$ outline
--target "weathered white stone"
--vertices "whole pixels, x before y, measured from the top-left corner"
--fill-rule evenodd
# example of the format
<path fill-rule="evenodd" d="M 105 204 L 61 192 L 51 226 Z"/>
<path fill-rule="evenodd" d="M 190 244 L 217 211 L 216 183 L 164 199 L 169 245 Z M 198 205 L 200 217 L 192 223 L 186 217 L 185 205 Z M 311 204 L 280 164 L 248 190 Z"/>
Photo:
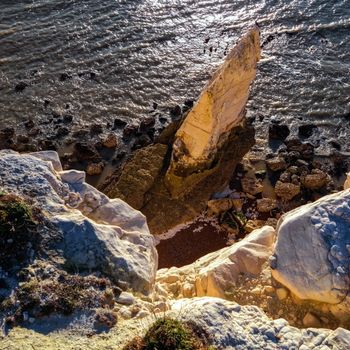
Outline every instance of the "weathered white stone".
<path fill-rule="evenodd" d="M 84 182 L 85 173 L 77 171 L 60 171 L 58 156 L 53 152 L 44 152 L 29 154 L 19 154 L 15 152 L 0 151 L 0 177 L 2 189 L 8 192 L 31 197 L 36 205 L 42 210 L 58 232 L 63 236 L 59 248 L 67 263 L 78 270 L 99 271 L 110 277 L 117 282 L 119 279 L 127 282 L 136 291 L 146 293 L 150 292 L 153 286 L 157 265 L 157 255 L 154 238 L 149 233 L 145 217 L 125 203 L 117 199 L 111 200 L 94 188 Z"/>
<path fill-rule="evenodd" d="M 251 276 L 256 276 L 261 272 L 262 266 L 268 259 L 271 254 L 275 236 L 275 232 L 272 227 L 266 226 L 251 233 L 241 241 L 236 243 L 231 246 L 209 254 L 199 259 L 192 264 L 179 268 L 162 269 L 157 271 L 157 283 L 175 296 L 177 296 L 169 282 L 169 278 L 179 281 L 182 285 L 182 290 L 186 289 L 186 295 L 197 296 L 212 296 L 226 298 L 226 292 L 230 291 L 234 286 L 239 276 L 243 274 Z M 190 285 L 194 287 L 191 295 L 190 294 Z"/>
<path fill-rule="evenodd" d="M 209 168 L 218 151 L 232 129 L 241 123 L 244 117 L 244 110 L 249 94 L 249 87 L 255 77 L 257 63 L 260 57 L 260 49 L 259 30 L 256 26 L 251 29 L 242 38 L 228 55 L 225 62 L 215 73 L 201 94 L 198 100 L 183 122 L 176 134 L 176 138 L 173 145 L 173 158 L 168 172 L 169 176 L 181 168 L 185 173 Z"/>
<path fill-rule="evenodd" d="M 307 299 L 332 304 L 347 303 L 347 314 L 350 315 L 350 304 L 346 301 L 350 286 L 349 266 L 350 262 L 350 256 L 348 248 L 350 244 L 350 189 L 324 197 L 313 203 L 298 208 L 284 215 L 281 219 L 277 228 L 278 234 L 273 258 L 274 262 L 272 271 L 274 278 L 287 287 L 300 299 Z"/>
<path fill-rule="evenodd" d="M 122 292 L 119 297 L 118 297 L 116 301 L 120 304 L 127 305 L 132 305 L 135 301 L 135 299 L 133 295 L 129 293 L 125 292 Z"/>
<path fill-rule="evenodd" d="M 217 349 L 234 350 L 254 350 L 269 349 L 273 350 L 280 349 L 290 350 L 305 349 L 334 349 L 345 350 L 350 348 L 350 331 L 340 328 L 333 331 L 326 329 L 300 329 L 290 326 L 287 321 L 283 319 L 271 320 L 257 306 L 241 306 L 235 303 L 215 298 L 206 297 L 202 298 L 184 299 L 173 302 L 172 306 L 173 314 L 182 320 L 192 322 L 205 330 L 207 334 L 212 335 L 211 344 Z"/>

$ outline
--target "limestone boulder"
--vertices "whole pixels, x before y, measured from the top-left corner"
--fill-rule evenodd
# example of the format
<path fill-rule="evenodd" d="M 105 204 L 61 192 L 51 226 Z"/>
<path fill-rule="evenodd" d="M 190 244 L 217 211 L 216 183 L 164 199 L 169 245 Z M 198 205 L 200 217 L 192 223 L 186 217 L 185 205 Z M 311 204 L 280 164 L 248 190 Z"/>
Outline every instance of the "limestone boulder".
<path fill-rule="evenodd" d="M 244 350 L 249 349 L 253 350 L 268 349 L 274 350 L 279 349 L 340 349 L 344 350 L 350 348 L 350 332 L 342 328 L 338 328 L 334 330 L 310 328 L 300 329 L 290 326 L 286 320 L 282 319 L 271 320 L 264 314 L 262 310 L 255 306 L 241 306 L 235 303 L 216 298 L 206 297 L 204 298 L 185 299 L 179 300 L 172 304 L 172 312 L 183 321 L 198 325 L 199 329 L 203 329 L 205 334 L 210 334 L 210 343 L 215 349 L 236 350 Z"/>
<path fill-rule="evenodd" d="M 332 311 L 336 312 L 340 311 L 349 318 L 350 312 L 348 297 L 350 285 L 350 190 L 345 190 L 341 192 L 323 197 L 314 203 L 302 206 L 286 214 L 280 219 L 277 231 L 277 238 L 273 256 L 271 258 L 271 264 L 273 277 L 289 289 L 294 294 L 301 299 L 321 302 L 333 305 Z"/>
<path fill-rule="evenodd" d="M 198 100 L 183 122 L 176 135 L 173 147 L 173 153 L 171 163 L 167 175 L 169 188 L 174 196 L 178 196 L 188 188 L 186 178 L 201 171 L 210 169 L 220 150 L 222 145 L 228 137 L 232 129 L 240 124 L 244 118 L 244 112 L 249 93 L 249 88 L 256 75 L 256 68 L 260 55 L 259 29 L 255 26 L 240 40 L 227 57 L 225 62 L 213 76 L 201 94 Z"/>
<path fill-rule="evenodd" d="M 233 289 L 240 275 L 258 276 L 261 271 L 263 265 L 270 257 L 275 236 L 275 232 L 272 227 L 266 226 L 252 232 L 241 241 L 236 243 L 231 246 L 209 254 L 199 259 L 192 264 L 179 268 L 173 267 L 169 269 L 162 269 L 158 270 L 156 280 L 158 285 L 169 292 L 173 297 L 186 296 L 210 296 L 226 298 L 226 293 Z"/>
<path fill-rule="evenodd" d="M 53 225 L 57 243 L 53 248 L 64 264 L 80 272 L 98 271 L 107 276 L 117 283 L 121 281 L 136 291 L 147 294 L 152 290 L 157 266 L 157 254 L 153 237 L 149 232 L 145 216 L 119 199 L 112 200 L 89 185 L 85 183 L 85 173 L 80 171 L 62 171 L 58 156 L 55 152 L 43 152 L 28 154 L 19 154 L 15 152 L 6 150 L 0 152 L 0 173 L 1 187 L 3 191 L 31 198 L 35 206 L 41 209 L 49 222 Z"/>

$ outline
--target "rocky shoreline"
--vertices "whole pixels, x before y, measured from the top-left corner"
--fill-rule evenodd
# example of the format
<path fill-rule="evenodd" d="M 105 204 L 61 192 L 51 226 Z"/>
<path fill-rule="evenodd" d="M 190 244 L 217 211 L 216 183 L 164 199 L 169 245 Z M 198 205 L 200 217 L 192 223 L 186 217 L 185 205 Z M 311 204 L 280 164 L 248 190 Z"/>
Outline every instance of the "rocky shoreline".
<path fill-rule="evenodd" d="M 334 152 L 326 160 L 321 158 L 313 141 L 314 127 L 299 128 L 301 138 L 294 138 L 287 125 L 272 118 L 265 141 L 271 151 L 259 152 L 260 142 L 254 139 L 254 119 L 246 116 L 245 107 L 260 55 L 259 28 L 254 26 L 236 45 L 221 68 L 216 72 L 192 108 L 183 115 L 183 109 L 192 107 L 189 102 L 172 110 L 166 122 L 155 103 L 152 114 L 135 126 L 118 119 L 105 128 L 98 125 L 78 131 L 72 143 L 67 142 L 75 132 L 72 128 L 53 139 L 62 138 L 54 147 L 72 146 L 71 155 L 61 156 L 54 151 L 31 152 L 30 140 L 11 128 L 1 129 L 0 172 L 0 241 L 3 246 L 0 258 L 0 349 L 22 349 L 30 345 L 36 349 L 74 349 L 78 346 L 99 349 L 144 350 L 159 320 L 173 324 L 191 349 L 348 349 L 350 345 L 350 313 L 349 288 L 350 244 L 349 231 L 350 203 L 349 177 L 345 182 L 348 160 L 341 152 Z M 110 159 L 116 159 L 116 170 L 99 185 L 102 192 L 86 182 L 85 170 L 91 176 L 99 176 Z M 73 122 L 73 118 L 56 117 L 59 122 L 48 121 L 48 130 L 55 131 Z M 30 131 L 38 126 L 28 122 L 25 127 Z M 35 140 L 33 151 L 42 148 Z M 79 170 L 66 170 L 75 165 Z"/>

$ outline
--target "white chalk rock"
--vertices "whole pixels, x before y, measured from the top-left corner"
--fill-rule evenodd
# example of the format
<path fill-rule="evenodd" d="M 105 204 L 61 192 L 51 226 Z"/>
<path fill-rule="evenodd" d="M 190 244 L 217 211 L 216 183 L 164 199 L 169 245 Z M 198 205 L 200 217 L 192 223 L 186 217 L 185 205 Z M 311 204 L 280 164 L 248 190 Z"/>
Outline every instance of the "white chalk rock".
<path fill-rule="evenodd" d="M 99 271 L 108 276 L 116 282 L 120 280 L 127 282 L 133 290 L 148 294 L 153 288 L 158 259 L 153 236 L 149 232 L 145 217 L 140 212 L 133 209 L 129 205 L 118 199 L 112 200 L 91 186 L 85 183 L 85 174 L 80 171 L 62 171 L 57 153 L 51 151 L 28 154 L 19 154 L 14 151 L 0 151 L 0 177 L 2 189 L 8 192 L 31 197 L 36 205 L 45 213 L 49 221 L 54 224 L 55 228 L 62 236 L 62 241 L 59 248 L 63 251 L 63 257 L 68 264 L 80 271 Z"/>
<path fill-rule="evenodd" d="M 290 289 L 294 294 L 300 298 L 332 304 L 337 304 L 344 301 L 350 290 L 349 266 L 350 262 L 350 189 L 324 197 L 313 203 L 298 208 L 286 214 L 281 218 L 277 230 L 277 239 L 271 267 L 274 278 Z M 347 312 L 350 314 L 350 307 Z"/>
<path fill-rule="evenodd" d="M 290 326 L 287 321 L 283 319 L 271 320 L 264 314 L 262 310 L 255 306 L 241 306 L 235 303 L 216 298 L 207 297 L 203 298 L 183 299 L 173 302 L 172 307 L 173 313 L 179 318 L 184 321 L 188 321 L 197 325 L 211 336 L 211 344 L 217 349 L 234 350 L 289 349 L 287 350 L 308 349 L 350 349 L 350 331 L 340 328 L 333 331 L 326 329 L 300 329 Z"/>
<path fill-rule="evenodd" d="M 252 232 L 241 241 L 230 246 L 204 256 L 192 264 L 179 268 L 162 269 L 157 272 L 157 282 L 164 288 L 171 291 L 172 282 L 176 280 L 183 285 L 182 289 L 190 290 L 190 285 L 194 286 L 191 296 L 210 296 L 226 298 L 226 292 L 230 291 L 235 285 L 239 276 L 243 274 L 251 276 L 256 276 L 260 274 L 263 265 L 268 259 L 271 254 L 273 244 L 275 237 L 275 231 L 271 226 L 266 226 Z"/>
<path fill-rule="evenodd" d="M 255 25 L 239 41 L 235 47 L 231 50 L 222 66 L 217 70 L 202 92 L 197 102 L 182 123 L 176 134 L 175 140 L 173 144 L 173 157 L 168 172 L 169 181 L 173 175 L 179 176 L 178 172 L 183 173 L 185 169 L 190 175 L 194 171 L 209 169 L 217 153 L 232 129 L 241 123 L 244 118 L 244 109 L 249 96 L 249 87 L 255 77 L 257 64 L 260 58 L 260 49 L 259 28 Z"/>

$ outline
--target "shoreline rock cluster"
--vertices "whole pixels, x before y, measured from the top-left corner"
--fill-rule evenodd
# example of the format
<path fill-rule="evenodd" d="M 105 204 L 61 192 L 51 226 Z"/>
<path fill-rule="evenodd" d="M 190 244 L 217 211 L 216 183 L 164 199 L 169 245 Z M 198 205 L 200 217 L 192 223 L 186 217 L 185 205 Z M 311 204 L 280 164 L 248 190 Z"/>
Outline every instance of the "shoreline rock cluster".
<path fill-rule="evenodd" d="M 104 125 L 98 124 L 82 125 L 80 121 L 76 121 L 73 114 L 69 112 L 69 108 L 63 112 L 50 107 L 50 102 L 46 101 L 43 108 L 43 115 L 36 120 L 30 119 L 24 121 L 22 125 L 5 127 L 0 130 L 0 149 L 12 149 L 18 152 L 33 152 L 51 150 L 58 152 L 64 169 L 78 169 L 86 171 L 89 181 L 98 182 L 101 175 L 107 176 L 111 169 L 121 165 L 130 154 L 136 150 L 151 145 L 167 125 L 179 119 L 194 103 L 190 100 L 186 100 L 182 106 L 163 107 L 154 102 L 148 113 L 139 122 L 125 118 L 113 118 Z"/>

